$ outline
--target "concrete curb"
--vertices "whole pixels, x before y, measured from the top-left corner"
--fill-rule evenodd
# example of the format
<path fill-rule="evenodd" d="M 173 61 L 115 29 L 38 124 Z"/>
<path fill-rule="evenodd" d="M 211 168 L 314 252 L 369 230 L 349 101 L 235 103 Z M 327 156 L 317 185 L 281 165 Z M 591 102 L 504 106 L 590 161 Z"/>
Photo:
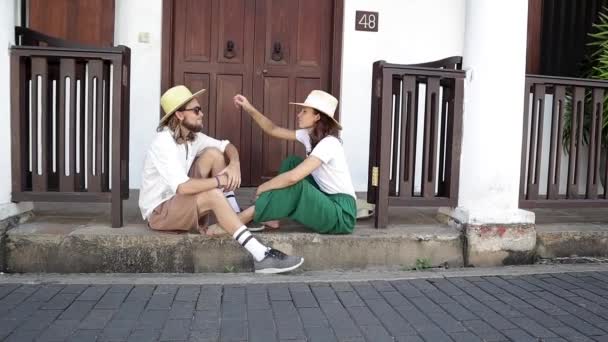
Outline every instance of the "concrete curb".
<path fill-rule="evenodd" d="M 608 264 L 583 264 L 581 265 L 531 265 L 478 268 L 437 269 L 422 271 L 393 271 L 383 270 L 304 272 L 296 274 L 276 275 L 260 275 L 248 273 L 225 274 L 227 273 L 187 274 L 182 273 L 140 274 L 56 274 L 52 273 L 38 274 L 10 274 L 0 275 L 0 284 L 20 283 L 29 284 L 129 284 L 137 285 L 142 284 L 202 285 L 225 284 L 265 284 L 295 282 L 304 283 L 333 282 L 350 282 L 380 280 L 399 280 L 494 276 L 516 276 L 540 274 L 584 272 L 608 272 Z"/>
<path fill-rule="evenodd" d="M 164 273 L 235 272 L 252 271 L 252 259 L 231 237 L 211 238 L 192 234 L 174 235 L 152 232 L 144 227 L 129 227 L 119 231 L 105 227 L 89 227 L 76 229 L 66 234 L 35 231 L 31 226 L 25 225 L 8 232 L 6 244 L 6 272 L 108 273 Z M 313 233 L 266 233 L 258 235 L 262 241 L 289 254 L 305 256 L 303 270 L 310 271 L 337 269 L 359 269 L 390 266 L 406 270 L 415 267 L 418 260 L 427 260 L 431 266 L 448 265 L 452 267 L 463 267 L 461 234 L 446 228 L 436 229 L 436 233 L 422 232 L 410 232 L 405 229 L 390 229 L 380 232 L 370 229 L 362 229 L 351 235 L 321 235 Z"/>

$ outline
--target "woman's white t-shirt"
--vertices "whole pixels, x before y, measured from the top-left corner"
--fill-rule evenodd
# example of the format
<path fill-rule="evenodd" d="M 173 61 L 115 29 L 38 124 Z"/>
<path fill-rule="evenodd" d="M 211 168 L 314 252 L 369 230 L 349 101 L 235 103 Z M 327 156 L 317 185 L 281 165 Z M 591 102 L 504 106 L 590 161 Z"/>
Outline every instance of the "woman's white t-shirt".
<path fill-rule="evenodd" d="M 356 197 L 342 143 L 335 136 L 328 136 L 324 138 L 312 149 L 309 133 L 307 129 L 300 129 L 296 131 L 296 139 L 305 146 L 307 155 L 316 157 L 322 161 L 321 166 L 312 172 L 312 176 L 322 191 L 328 194 L 336 194 L 340 193 L 350 195 L 356 199 Z"/>

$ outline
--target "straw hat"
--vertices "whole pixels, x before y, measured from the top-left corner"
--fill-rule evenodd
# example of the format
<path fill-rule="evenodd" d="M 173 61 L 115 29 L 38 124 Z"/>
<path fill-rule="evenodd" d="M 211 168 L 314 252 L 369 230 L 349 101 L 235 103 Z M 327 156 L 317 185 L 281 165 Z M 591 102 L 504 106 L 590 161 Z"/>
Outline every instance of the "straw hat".
<path fill-rule="evenodd" d="M 178 85 L 171 88 L 166 91 L 161 97 L 160 103 L 163 110 L 166 114 L 160 119 L 160 124 L 162 124 L 168 120 L 172 114 L 195 97 L 205 92 L 207 89 L 202 89 L 193 94 L 188 88 L 182 85 Z"/>
<path fill-rule="evenodd" d="M 343 129 L 339 122 L 334 119 L 334 114 L 338 104 L 338 100 L 333 96 L 325 91 L 319 90 L 313 90 L 309 94 L 304 103 L 289 103 L 292 104 L 309 107 L 313 108 L 321 112 L 326 115 L 334 121 L 337 125 L 339 129 Z"/>

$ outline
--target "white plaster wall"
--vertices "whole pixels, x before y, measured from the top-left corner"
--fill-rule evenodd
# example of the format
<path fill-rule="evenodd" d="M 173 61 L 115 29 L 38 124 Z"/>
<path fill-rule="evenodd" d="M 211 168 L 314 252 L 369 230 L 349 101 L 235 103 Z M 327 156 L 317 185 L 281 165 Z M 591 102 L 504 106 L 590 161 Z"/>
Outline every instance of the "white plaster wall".
<path fill-rule="evenodd" d="M 9 48 L 14 42 L 14 27 L 19 21 L 19 0 L 6 0 L 0 2 L 0 94 L 5 94 L 4 101 L 0 101 L 0 220 L 20 213 L 31 209 L 31 203 L 23 203 L 16 205 L 11 202 L 11 147 L 10 138 L 11 134 L 10 127 L 10 95 L 10 61 Z"/>
<path fill-rule="evenodd" d="M 342 136 L 356 191 L 366 191 L 368 175 L 370 109 L 372 65 L 376 60 L 385 60 L 390 63 L 407 64 L 426 62 L 456 55 L 462 55 L 464 31 L 465 5 L 463 0 L 345 0 L 341 92 L 341 121 L 344 128 Z M 357 10 L 379 12 L 379 21 L 378 32 L 355 31 L 355 14 Z"/>
<path fill-rule="evenodd" d="M 139 188 L 144 157 L 157 128 L 160 107 L 161 57 L 162 17 L 162 0 L 135 1 L 131 0 L 116 0 L 115 31 L 114 41 L 116 45 L 125 45 L 131 48 L 131 84 L 130 125 L 129 188 Z M 140 32 L 149 32 L 149 43 L 140 43 L 137 38 Z"/>
<path fill-rule="evenodd" d="M 465 94 L 459 199 L 459 208 L 468 212 L 467 223 L 520 223 L 534 221 L 533 215 L 519 210 L 519 178 L 521 158 L 523 107 L 522 91 L 525 81 L 527 6 L 527 0 L 503 1 L 466 0 L 466 24 L 463 63 L 463 68 L 468 69 L 470 76 L 465 83 Z M 500 78 L 496 74 L 497 69 L 501 69 Z"/>

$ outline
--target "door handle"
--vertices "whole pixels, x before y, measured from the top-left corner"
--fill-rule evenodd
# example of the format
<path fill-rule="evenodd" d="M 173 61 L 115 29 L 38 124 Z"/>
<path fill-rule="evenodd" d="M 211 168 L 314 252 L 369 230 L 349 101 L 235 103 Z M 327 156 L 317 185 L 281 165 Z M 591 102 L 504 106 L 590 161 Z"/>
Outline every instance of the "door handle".
<path fill-rule="evenodd" d="M 224 53 L 224 57 L 228 59 L 233 59 L 231 58 L 235 57 L 235 45 L 233 41 L 232 40 L 228 40 L 226 44 L 225 52 Z"/>
<path fill-rule="evenodd" d="M 283 57 L 283 53 L 281 43 L 277 41 L 273 45 L 273 50 L 271 58 L 275 61 L 281 61 Z"/>

